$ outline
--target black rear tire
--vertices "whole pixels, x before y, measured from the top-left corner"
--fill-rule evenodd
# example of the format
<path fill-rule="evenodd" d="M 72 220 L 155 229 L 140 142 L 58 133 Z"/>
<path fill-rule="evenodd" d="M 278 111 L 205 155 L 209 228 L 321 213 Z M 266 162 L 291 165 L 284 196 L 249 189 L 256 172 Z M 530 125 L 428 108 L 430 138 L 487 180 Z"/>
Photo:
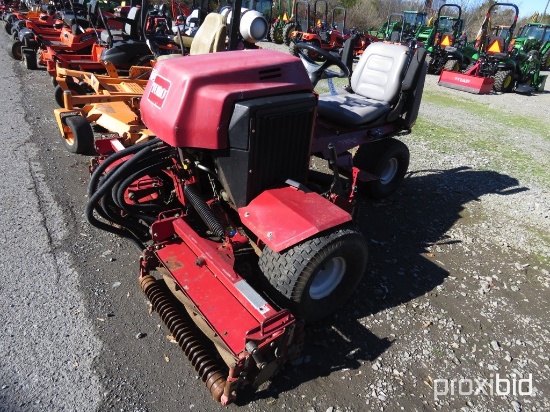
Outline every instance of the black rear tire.
<path fill-rule="evenodd" d="M 284 26 L 284 27 L 282 31 L 282 39 L 284 44 L 288 46 L 290 46 L 291 40 L 291 35 L 290 37 L 291 32 L 295 30 L 296 25 L 293 23 L 289 23 Z"/>
<path fill-rule="evenodd" d="M 315 321 L 328 316 L 339 308 L 352 294 L 365 272 L 368 255 L 368 250 L 366 242 L 362 234 L 350 224 L 336 228 L 332 228 L 279 253 L 272 251 L 269 247 L 265 247 L 259 261 L 260 267 L 269 283 L 268 294 L 282 307 L 290 309 L 296 316 L 307 321 Z"/>
<path fill-rule="evenodd" d="M 94 150 L 94 135 L 92 127 L 88 120 L 82 116 L 78 115 L 68 116 L 64 118 L 65 124 L 70 128 L 70 135 L 65 135 L 63 140 L 65 148 L 71 153 L 82 154 L 91 154 Z"/>
<path fill-rule="evenodd" d="M 406 145 L 401 141 L 391 138 L 387 138 L 382 140 L 361 145 L 354 156 L 353 161 L 354 166 L 360 169 L 380 177 L 378 180 L 358 183 L 358 188 L 360 192 L 375 200 L 379 200 L 385 198 L 395 192 L 403 180 L 408 169 L 410 157 L 409 151 Z"/>
<path fill-rule="evenodd" d="M 272 40 L 273 43 L 278 44 L 283 44 L 282 28 L 280 27 L 276 24 L 274 24 L 271 28 L 270 32 L 270 36 Z"/>
<path fill-rule="evenodd" d="M 156 59 L 154 55 L 145 55 L 139 57 L 135 59 L 131 66 L 139 66 L 152 67 L 151 60 L 152 60 Z"/>
<path fill-rule="evenodd" d="M 546 51 L 541 60 L 541 70 L 550 70 L 550 49 Z"/>
<path fill-rule="evenodd" d="M 21 53 L 23 54 L 23 61 L 25 65 L 25 67 L 29 70 L 37 70 L 38 68 L 37 58 L 36 51 L 32 50 L 25 50 Z"/>

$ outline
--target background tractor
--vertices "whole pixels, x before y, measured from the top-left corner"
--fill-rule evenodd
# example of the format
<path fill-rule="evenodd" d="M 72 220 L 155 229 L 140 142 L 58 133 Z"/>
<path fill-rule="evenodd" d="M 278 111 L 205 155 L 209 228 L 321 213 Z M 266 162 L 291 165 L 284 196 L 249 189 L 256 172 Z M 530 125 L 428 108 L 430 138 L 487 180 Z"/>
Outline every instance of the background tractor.
<path fill-rule="evenodd" d="M 470 60 L 463 58 L 459 59 L 455 57 L 465 48 L 465 41 L 459 37 L 462 32 L 463 21 L 461 18 L 462 14 L 462 10 L 460 6 L 453 4 L 445 4 L 439 8 L 437 15 L 433 23 L 433 26 L 424 44 L 427 49 L 429 58 L 428 69 L 429 73 L 439 74 L 442 69 L 457 71 L 461 68 L 465 69 Z M 447 14 L 453 10 L 457 10 L 455 15 L 442 14 L 444 10 Z"/>
<path fill-rule="evenodd" d="M 538 50 L 541 62 L 541 70 L 550 70 L 550 24 L 530 22 L 522 27 L 514 41 L 514 47 L 524 52 L 529 52 L 532 50 Z"/>
<path fill-rule="evenodd" d="M 439 84 L 448 87 L 475 93 L 488 93 L 493 89 L 497 92 L 507 92 L 516 91 L 522 93 L 543 90 L 546 77 L 540 75 L 541 62 L 538 50 L 525 51 L 514 47 L 513 35 L 520 9 L 515 4 L 507 3 L 495 3 L 489 7 L 476 42 L 479 52 L 479 57 L 476 63 L 463 73 L 451 72 L 443 69 L 440 76 Z M 505 38 L 491 33 L 490 22 L 493 10 L 497 7 L 511 9 L 513 13 L 512 23 L 507 29 Z"/>

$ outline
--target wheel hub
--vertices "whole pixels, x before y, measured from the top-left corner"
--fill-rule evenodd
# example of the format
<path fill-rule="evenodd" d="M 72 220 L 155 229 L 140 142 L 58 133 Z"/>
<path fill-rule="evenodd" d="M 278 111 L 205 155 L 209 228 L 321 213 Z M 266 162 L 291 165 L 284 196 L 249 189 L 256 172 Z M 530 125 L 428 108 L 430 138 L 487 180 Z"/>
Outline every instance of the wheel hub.
<path fill-rule="evenodd" d="M 338 256 L 330 259 L 321 267 L 315 276 L 309 290 L 309 294 L 311 298 L 316 300 L 324 298 L 332 293 L 340 283 L 346 270 L 346 260 L 342 257 Z"/>
<path fill-rule="evenodd" d="M 391 158 L 386 165 L 382 171 L 381 175 L 380 176 L 380 182 L 384 185 L 389 183 L 393 180 L 396 175 L 398 168 L 399 164 L 398 159 L 394 158 Z"/>

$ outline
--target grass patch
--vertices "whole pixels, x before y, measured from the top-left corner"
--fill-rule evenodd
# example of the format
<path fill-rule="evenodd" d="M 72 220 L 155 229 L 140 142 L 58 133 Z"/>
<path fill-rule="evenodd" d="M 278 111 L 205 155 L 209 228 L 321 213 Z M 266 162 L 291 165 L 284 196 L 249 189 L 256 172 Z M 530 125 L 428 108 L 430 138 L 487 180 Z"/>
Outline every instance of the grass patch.
<path fill-rule="evenodd" d="M 481 169 L 499 171 L 508 170 L 523 181 L 530 181 L 534 179 L 542 184 L 547 188 L 550 188 L 550 176 L 545 165 L 541 164 L 525 153 L 508 144 L 500 142 L 493 137 L 481 134 L 454 126 L 447 126 L 437 123 L 425 118 L 419 117 L 413 129 L 414 137 L 430 143 L 431 147 L 435 150 L 442 152 L 457 151 L 475 151 L 481 157 L 488 159 L 488 163 Z"/>
<path fill-rule="evenodd" d="M 498 109 L 494 108 L 489 105 L 472 100 L 465 97 L 455 97 L 451 98 L 447 95 L 431 90 L 424 90 L 422 101 L 442 107 L 449 107 L 461 109 L 468 113 L 477 117 L 486 118 L 499 123 L 506 127 L 515 128 L 519 128 L 531 131 L 542 136 L 546 140 L 550 140 L 549 127 L 549 123 L 543 119 L 525 116 L 520 116 L 513 113 L 508 113 Z"/>

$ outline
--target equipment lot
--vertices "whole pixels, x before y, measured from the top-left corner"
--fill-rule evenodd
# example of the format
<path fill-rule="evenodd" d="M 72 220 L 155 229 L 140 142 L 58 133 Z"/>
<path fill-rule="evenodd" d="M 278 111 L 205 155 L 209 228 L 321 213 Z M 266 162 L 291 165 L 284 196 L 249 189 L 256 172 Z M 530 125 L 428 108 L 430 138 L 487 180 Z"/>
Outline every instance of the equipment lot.
<path fill-rule="evenodd" d="M 436 76 L 428 76 L 419 121 L 412 134 L 403 138 L 411 150 L 410 174 L 395 196 L 376 204 L 363 200 L 358 222 L 370 243 L 368 271 L 353 299 L 336 316 L 309 327 L 303 357 L 280 373 L 272 384 L 250 398 L 238 401 L 248 410 L 401 410 L 550 410 L 549 362 L 550 212 L 550 92 L 528 96 L 512 94 L 478 96 L 439 87 Z M 6 275 L 2 289 L 2 379 L 0 383 L 1 410 L 132 410 L 140 411 L 213 410 L 218 407 L 195 379 L 195 373 L 177 346 L 171 343 L 156 314 L 146 316 L 146 301 L 137 283 L 137 253 L 128 243 L 91 228 L 83 218 L 88 158 L 66 153 L 55 126 L 53 89 L 44 71 L 26 71 L 19 63 L 6 60 L 3 64 L 12 65 L 18 79 L 3 75 L 5 112 L 23 102 L 22 123 L 2 121 L 7 136 L 26 136 L 19 145 L 6 138 L 7 158 L 27 158 L 30 180 L 17 185 L 4 183 L 3 210 L 25 212 L 24 201 L 35 196 L 39 206 L 33 220 L 4 220 L 4 244 L 14 242 L 9 233 L 29 233 L 16 243 L 16 249 L 25 251 L 31 236 L 44 227 L 48 242 L 28 260 L 39 261 L 35 256 L 52 256 L 39 273 L 24 269 L 5 253 L 2 266 Z M 65 335 L 55 328 L 74 325 Z M 16 177 L 3 173 L 10 182 Z M 531 387 L 532 395 L 521 395 Z M 81 404 L 73 399 L 82 395 Z"/>

